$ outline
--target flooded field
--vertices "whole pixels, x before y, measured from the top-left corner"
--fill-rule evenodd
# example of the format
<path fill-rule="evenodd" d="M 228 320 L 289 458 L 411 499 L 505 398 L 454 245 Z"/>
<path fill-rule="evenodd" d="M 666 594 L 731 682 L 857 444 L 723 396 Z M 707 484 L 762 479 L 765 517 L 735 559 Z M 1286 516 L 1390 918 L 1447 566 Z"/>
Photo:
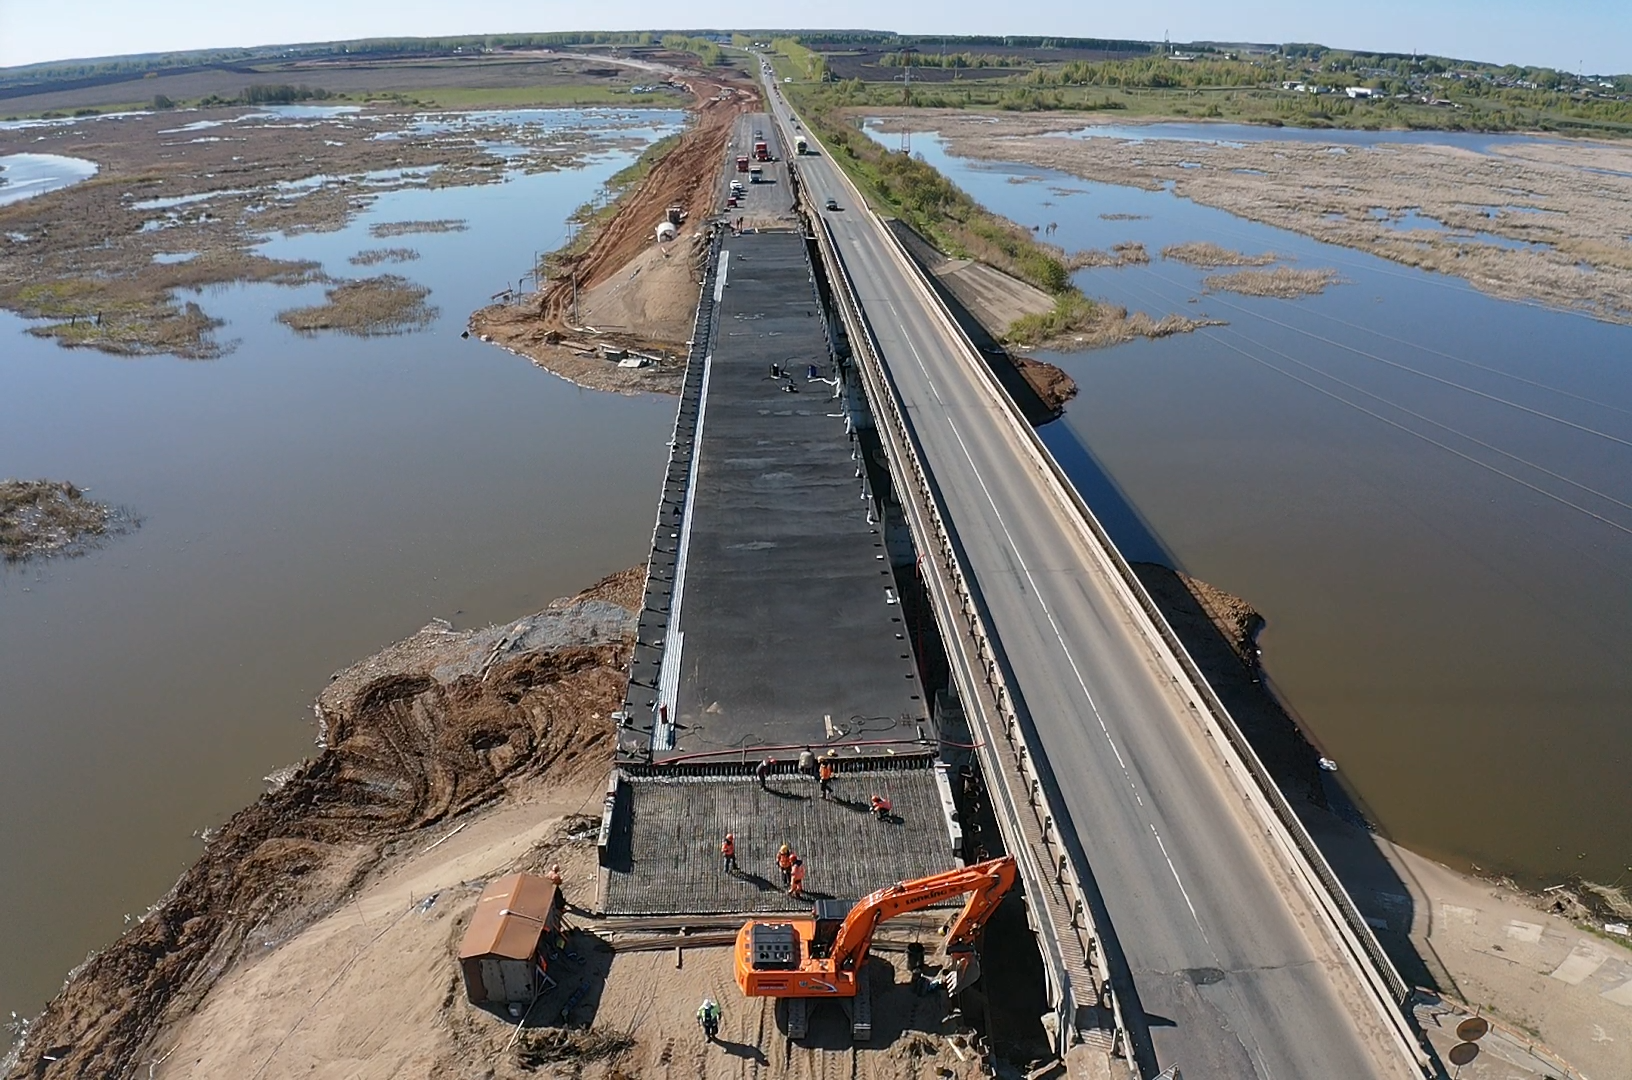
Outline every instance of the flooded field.
<path fill-rule="evenodd" d="M 0 475 L 65 478 L 142 517 L 142 527 L 81 558 L 32 562 L 0 571 L 0 819 L 0 1012 L 35 1013 L 75 964 L 161 895 L 201 850 L 195 835 L 255 798 L 266 774 L 310 752 L 316 732 L 310 704 L 333 672 L 441 616 L 463 627 L 516 617 L 643 558 L 673 417 L 673 399 L 588 393 L 461 333 L 467 316 L 530 271 L 536 254 L 564 241 L 567 216 L 651 140 L 676 129 L 681 114 L 565 110 L 484 115 L 478 129 L 506 162 L 520 156 L 492 133 L 515 125 L 616 126 L 620 146 L 570 170 L 505 172 L 501 182 L 384 191 L 339 230 L 275 237 L 255 250 L 266 258 L 316 261 L 333 279 L 373 276 L 351 259 L 389 244 L 393 272 L 424 289 L 434 314 L 422 332 L 363 338 L 322 331 L 303 336 L 277 321 L 278 312 L 324 303 L 323 283 L 290 286 L 259 282 L 210 286 L 191 296 L 220 326 L 220 359 L 124 358 L 27 335 L 28 320 L 0 313 Z M 459 231 L 377 228 L 382 225 L 462 221 Z"/>
<path fill-rule="evenodd" d="M 1246 599 L 1265 614 L 1264 661 L 1275 685 L 1386 833 L 1429 856 L 1547 886 L 1575 874 L 1612 884 L 1632 878 L 1632 722 L 1632 622 L 1632 328 L 1481 294 L 1466 283 L 1232 216 L 1161 191 L 1096 183 L 1029 165 L 978 164 L 949 156 L 933 137 L 916 136 L 913 147 L 991 209 L 1040 230 L 1069 251 L 1140 242 L 1151 262 L 1081 270 L 1074 277 L 1087 294 L 1152 314 L 1212 315 L 1230 325 L 1104 351 L 1044 356 L 1074 376 L 1082 392 L 1043 434 L 1131 559 L 1160 559 Z M 1207 241 L 1243 254 L 1275 253 L 1286 266 L 1337 273 L 1322 295 L 1283 300 L 1205 291 L 1207 269 L 1160 257 L 1163 247 Z M 1145 138 L 1390 140 L 1396 133 L 1312 133 L 1202 125 L 1131 128 Z M 1482 153 L 1494 136 L 1431 136 Z"/>

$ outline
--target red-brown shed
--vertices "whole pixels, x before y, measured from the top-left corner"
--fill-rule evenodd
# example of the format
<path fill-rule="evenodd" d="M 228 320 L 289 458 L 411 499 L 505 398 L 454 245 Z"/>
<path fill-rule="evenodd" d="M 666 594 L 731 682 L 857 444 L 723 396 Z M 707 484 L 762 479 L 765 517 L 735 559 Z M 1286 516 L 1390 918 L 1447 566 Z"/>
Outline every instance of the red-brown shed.
<path fill-rule="evenodd" d="M 534 995 L 552 984 L 547 973 L 548 945 L 559 936 L 564 899 L 556 886 L 544 878 L 520 873 L 493 879 L 484 889 L 463 939 L 458 956 L 469 1001 L 480 1006 L 532 1001 Z"/>

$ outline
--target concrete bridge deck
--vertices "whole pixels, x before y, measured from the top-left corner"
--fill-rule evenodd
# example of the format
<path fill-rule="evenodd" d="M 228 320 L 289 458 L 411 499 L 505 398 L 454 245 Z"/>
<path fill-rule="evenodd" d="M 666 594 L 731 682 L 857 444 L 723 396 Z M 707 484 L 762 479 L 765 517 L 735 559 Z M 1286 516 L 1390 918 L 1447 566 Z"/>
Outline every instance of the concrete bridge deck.
<path fill-rule="evenodd" d="M 729 234 L 721 243 L 702 341 L 695 346 L 654 546 L 652 567 L 625 711 L 631 725 L 622 747 L 661 762 L 727 754 L 757 757 L 763 748 L 857 742 L 906 748 L 919 738 L 930 714 L 901 614 L 878 511 L 849 433 L 843 375 L 832 355 L 805 239 L 794 230 Z M 749 210 L 761 216 L 793 205 L 783 162 L 766 165 L 774 184 L 750 185 Z M 758 129 L 775 138 L 769 117 L 761 115 L 739 123 L 739 140 Z"/>

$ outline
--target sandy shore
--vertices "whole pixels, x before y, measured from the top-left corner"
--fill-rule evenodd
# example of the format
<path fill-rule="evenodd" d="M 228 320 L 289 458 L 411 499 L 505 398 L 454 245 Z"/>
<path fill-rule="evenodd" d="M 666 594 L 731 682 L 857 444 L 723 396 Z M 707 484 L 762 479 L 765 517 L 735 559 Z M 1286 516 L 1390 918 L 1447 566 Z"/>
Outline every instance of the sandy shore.
<path fill-rule="evenodd" d="M 1061 170 L 1090 180 L 1158 189 L 1168 184 L 1180 196 L 1247 218 L 1414 266 L 1459 276 L 1490 294 L 1586 312 L 1606 320 L 1632 323 L 1632 146 L 1541 142 L 1497 145 L 1488 153 L 1429 143 L 1390 143 L 1385 131 L 1374 148 L 1275 138 L 1271 128 L 1262 140 L 1235 146 L 1176 140 L 1079 139 L 1059 133 L 1112 122 L 1101 115 L 981 115 L 923 109 L 908 115 L 914 130 L 939 130 L 956 156 L 1026 163 Z M 900 113 L 884 116 L 883 131 L 894 130 L 904 122 Z"/>

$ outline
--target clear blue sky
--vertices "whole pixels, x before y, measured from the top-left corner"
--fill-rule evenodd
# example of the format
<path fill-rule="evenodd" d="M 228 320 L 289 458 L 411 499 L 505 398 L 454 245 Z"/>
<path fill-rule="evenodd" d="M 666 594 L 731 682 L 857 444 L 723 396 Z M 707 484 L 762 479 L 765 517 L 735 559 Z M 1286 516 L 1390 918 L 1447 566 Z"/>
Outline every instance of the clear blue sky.
<path fill-rule="evenodd" d="M 568 3 L 560 0 L 145 0 L 0 0 L 0 67 L 59 59 L 169 50 L 302 42 L 390 35 L 408 36 L 529 31 L 763 26 L 868 28 L 914 33 L 1046 34 L 1159 39 L 1168 31 L 1174 40 L 1313 41 L 1336 47 L 1398 52 L 1418 51 L 1502 63 L 1533 64 L 1602 73 L 1632 72 L 1632 0 L 1182 0 L 889 0 L 734 0 L 598 0 Z"/>

